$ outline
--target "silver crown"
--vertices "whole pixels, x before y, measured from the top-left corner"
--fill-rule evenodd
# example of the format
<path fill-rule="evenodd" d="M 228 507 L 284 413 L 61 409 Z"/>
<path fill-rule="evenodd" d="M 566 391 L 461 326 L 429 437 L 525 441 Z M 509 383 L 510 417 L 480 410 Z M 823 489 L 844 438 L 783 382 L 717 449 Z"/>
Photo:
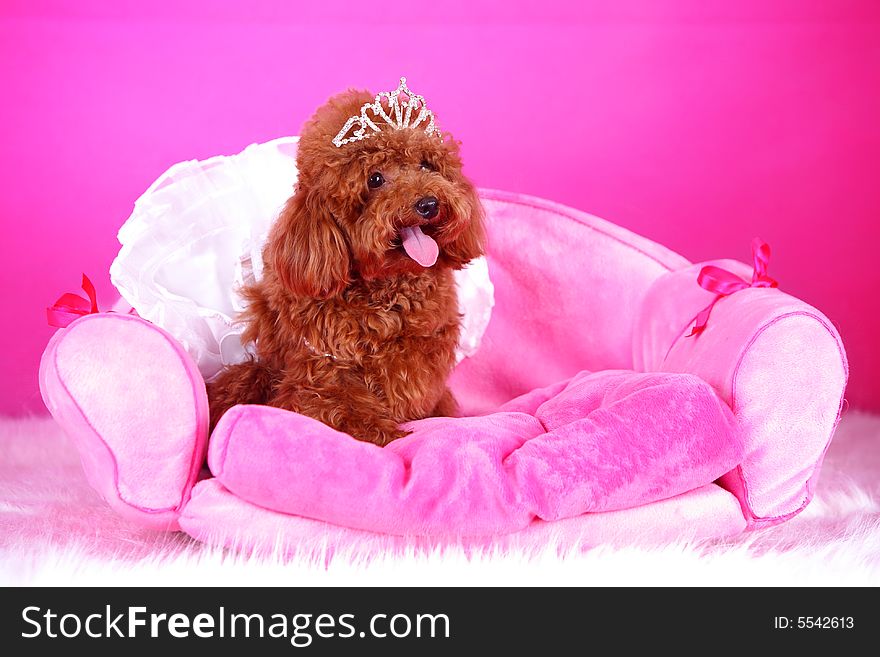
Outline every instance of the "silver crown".
<path fill-rule="evenodd" d="M 424 98 L 411 92 L 406 85 L 406 78 L 401 76 L 399 86 L 395 91 L 378 93 L 373 102 L 367 103 L 361 107 L 360 114 L 350 117 L 333 140 L 335 147 L 369 138 L 381 132 L 382 122 L 391 128 L 397 130 L 417 127 L 427 120 L 424 130 L 426 134 L 443 138 L 436 126 L 433 112 L 427 108 Z M 418 111 L 415 119 L 412 118 L 414 111 Z M 401 95 L 406 99 L 401 102 Z M 358 127 L 352 131 L 353 126 Z"/>

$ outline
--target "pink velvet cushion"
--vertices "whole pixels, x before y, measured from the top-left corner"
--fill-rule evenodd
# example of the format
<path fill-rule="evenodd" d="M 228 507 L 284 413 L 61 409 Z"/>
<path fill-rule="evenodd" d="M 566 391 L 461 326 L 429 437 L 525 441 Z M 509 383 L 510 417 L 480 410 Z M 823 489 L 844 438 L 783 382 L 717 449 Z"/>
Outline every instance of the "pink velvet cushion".
<path fill-rule="evenodd" d="M 593 512 L 620 510 L 672 497 L 712 482 L 739 463 L 743 450 L 732 414 L 706 383 L 693 376 L 610 371 L 595 374 L 581 373 L 565 383 L 511 402 L 500 411 L 484 416 L 461 418 L 431 418 L 407 425 L 414 433 L 383 448 L 357 441 L 305 416 L 261 406 L 238 406 L 227 413 L 215 429 L 209 450 L 209 464 L 215 477 L 234 494 L 258 506 L 354 528 L 401 535 L 480 536 L 519 531 L 536 519 L 556 520 Z"/>

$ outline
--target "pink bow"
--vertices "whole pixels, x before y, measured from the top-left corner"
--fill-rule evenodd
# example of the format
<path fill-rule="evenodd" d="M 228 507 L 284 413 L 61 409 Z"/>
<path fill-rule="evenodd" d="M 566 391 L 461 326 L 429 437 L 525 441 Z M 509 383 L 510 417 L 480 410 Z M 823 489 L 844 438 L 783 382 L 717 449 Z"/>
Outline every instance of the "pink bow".
<path fill-rule="evenodd" d="M 751 283 L 728 271 L 712 265 L 704 266 L 700 272 L 697 281 L 700 286 L 717 295 L 709 305 L 696 316 L 694 326 L 691 331 L 686 337 L 700 334 L 705 330 L 710 314 L 714 306 L 721 298 L 750 287 L 763 288 L 774 288 L 778 286 L 778 282 L 767 275 L 770 255 L 770 246 L 758 238 L 753 238 L 752 247 L 754 266 L 754 270 Z"/>
<path fill-rule="evenodd" d="M 83 274 L 81 286 L 88 296 L 88 300 L 73 293 L 64 293 L 52 306 L 47 308 L 47 319 L 50 326 L 61 328 L 65 328 L 77 318 L 90 314 L 99 313 L 96 297 L 96 292 L 94 286 L 87 276 Z"/>

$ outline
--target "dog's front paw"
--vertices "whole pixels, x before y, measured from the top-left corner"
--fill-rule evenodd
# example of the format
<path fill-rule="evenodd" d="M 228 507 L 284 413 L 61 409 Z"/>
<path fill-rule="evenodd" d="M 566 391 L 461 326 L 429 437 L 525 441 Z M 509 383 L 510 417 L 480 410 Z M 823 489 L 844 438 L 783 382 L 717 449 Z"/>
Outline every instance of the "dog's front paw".
<path fill-rule="evenodd" d="M 384 446 L 393 441 L 406 436 L 412 432 L 396 428 L 394 430 L 388 431 L 380 431 L 371 442 L 380 446 Z"/>
<path fill-rule="evenodd" d="M 367 426 L 362 426 L 354 431 L 349 433 L 358 440 L 375 444 L 379 446 L 384 446 L 395 440 L 409 435 L 412 432 L 401 429 L 393 422 L 389 421 L 390 422 Z"/>

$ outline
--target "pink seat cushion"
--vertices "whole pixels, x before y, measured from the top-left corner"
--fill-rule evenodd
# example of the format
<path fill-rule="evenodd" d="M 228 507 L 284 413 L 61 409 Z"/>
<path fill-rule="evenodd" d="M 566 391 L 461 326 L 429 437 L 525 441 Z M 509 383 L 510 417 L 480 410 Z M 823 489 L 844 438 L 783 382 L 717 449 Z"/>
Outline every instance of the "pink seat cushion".
<path fill-rule="evenodd" d="M 243 499 L 261 507 L 359 529 L 403 535 L 485 536 L 522 530 L 537 518 L 548 522 L 588 513 L 621 510 L 673 497 L 710 483 L 734 467 L 743 457 L 739 432 L 730 410 L 704 382 L 694 376 L 610 371 L 595 374 L 581 373 L 569 381 L 509 402 L 501 411 L 483 416 L 460 418 L 430 418 L 407 425 L 414 433 L 383 448 L 354 440 L 310 418 L 282 410 L 260 406 L 237 406 L 224 415 L 212 436 L 208 459 L 211 470 L 224 487 Z"/>

